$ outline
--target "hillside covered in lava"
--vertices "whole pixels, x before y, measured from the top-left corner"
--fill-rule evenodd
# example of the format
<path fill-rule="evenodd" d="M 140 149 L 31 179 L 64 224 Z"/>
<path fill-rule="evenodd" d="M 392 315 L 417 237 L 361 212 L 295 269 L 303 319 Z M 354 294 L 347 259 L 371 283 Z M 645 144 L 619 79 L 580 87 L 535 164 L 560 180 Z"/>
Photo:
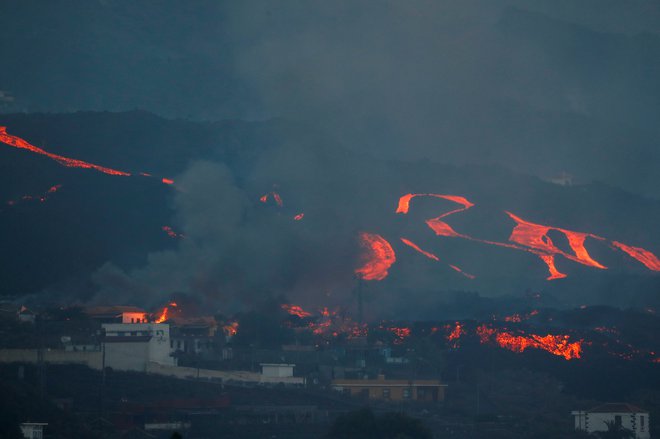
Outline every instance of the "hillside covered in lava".
<path fill-rule="evenodd" d="M 455 166 L 429 161 L 395 161 L 348 151 L 336 137 L 320 128 L 277 119 L 261 122 L 229 121 L 210 123 L 163 119 L 144 112 L 119 113 L 21 114 L 0 116 L 0 126 L 6 127 L 0 143 L 1 188 L 0 229 L 5 251 L 1 254 L 2 295 L 33 295 L 40 300 L 143 303 L 150 305 L 160 303 L 173 293 L 188 293 L 235 311 L 274 295 L 284 295 L 305 306 L 345 305 L 354 303 L 357 289 L 364 298 L 368 314 L 391 316 L 395 309 L 407 318 L 422 317 L 452 291 L 473 291 L 489 297 L 533 291 L 549 292 L 562 305 L 598 304 L 654 306 L 658 303 L 660 241 L 654 230 L 660 219 L 660 202 L 596 183 L 565 187 L 495 167 Z"/>

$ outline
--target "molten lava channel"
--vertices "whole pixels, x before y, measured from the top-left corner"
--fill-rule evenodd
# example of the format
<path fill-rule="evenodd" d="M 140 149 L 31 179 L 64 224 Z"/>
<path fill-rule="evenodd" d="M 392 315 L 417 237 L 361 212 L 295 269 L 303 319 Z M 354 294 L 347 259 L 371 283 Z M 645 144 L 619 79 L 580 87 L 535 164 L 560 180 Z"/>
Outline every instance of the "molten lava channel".
<path fill-rule="evenodd" d="M 400 197 L 396 213 L 405 214 L 409 213 L 411 200 L 416 197 L 431 197 L 449 200 L 463 206 L 424 221 L 437 236 L 465 239 L 485 244 L 509 248 L 534 254 L 547 266 L 549 273 L 547 280 L 553 280 L 567 277 L 567 275 L 559 271 L 555 263 L 555 258 L 557 254 L 569 260 L 587 266 L 599 269 L 608 269 L 604 265 L 593 259 L 586 248 L 585 243 L 587 238 L 603 241 L 607 239 L 593 234 L 573 231 L 561 228 L 533 223 L 525 220 L 510 212 L 504 212 L 516 223 L 509 238 L 510 243 L 491 241 L 477 238 L 457 232 L 442 219 L 447 216 L 467 210 L 476 205 L 463 197 L 440 194 L 425 193 L 423 194 L 407 194 Z M 653 271 L 660 271 L 660 260 L 652 253 L 642 248 L 629 246 L 613 240 L 610 244 L 615 248 L 621 250 Z M 551 230 L 559 232 L 566 237 L 572 253 L 566 252 L 556 246 L 548 234 Z M 434 255 L 423 250 L 408 240 L 402 239 L 403 242 L 428 257 L 434 259 Z M 457 272 L 462 272 L 459 268 L 451 265 Z"/>
<path fill-rule="evenodd" d="M 32 152 L 49 158 L 66 167 L 88 169 L 92 169 L 108 175 L 119 176 L 131 176 L 131 173 L 110 168 L 76 159 L 71 158 L 52 153 L 40 148 L 17 136 L 8 134 L 7 127 L 0 126 L 0 142 L 4 143 L 15 148 L 27 150 Z M 174 184 L 173 180 L 162 177 L 162 183 L 170 185 Z M 151 177 L 149 173 L 140 172 L 138 175 L 147 177 Z"/>

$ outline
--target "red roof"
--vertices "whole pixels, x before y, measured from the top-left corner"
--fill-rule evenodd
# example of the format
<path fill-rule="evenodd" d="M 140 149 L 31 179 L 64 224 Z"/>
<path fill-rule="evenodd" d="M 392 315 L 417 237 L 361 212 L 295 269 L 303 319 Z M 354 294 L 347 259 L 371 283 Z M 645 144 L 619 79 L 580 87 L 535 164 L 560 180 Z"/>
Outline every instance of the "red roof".
<path fill-rule="evenodd" d="M 586 412 L 593 413 L 646 413 L 647 411 L 631 404 L 625 403 L 608 403 L 595 407 Z"/>

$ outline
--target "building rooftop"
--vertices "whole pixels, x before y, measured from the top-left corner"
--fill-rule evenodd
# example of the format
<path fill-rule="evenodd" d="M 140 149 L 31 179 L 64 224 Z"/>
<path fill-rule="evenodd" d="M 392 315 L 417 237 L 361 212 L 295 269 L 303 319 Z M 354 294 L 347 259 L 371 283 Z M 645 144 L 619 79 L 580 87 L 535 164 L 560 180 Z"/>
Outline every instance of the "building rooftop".
<path fill-rule="evenodd" d="M 648 411 L 631 404 L 625 403 L 606 403 L 593 408 L 586 411 L 592 413 L 644 413 Z"/>

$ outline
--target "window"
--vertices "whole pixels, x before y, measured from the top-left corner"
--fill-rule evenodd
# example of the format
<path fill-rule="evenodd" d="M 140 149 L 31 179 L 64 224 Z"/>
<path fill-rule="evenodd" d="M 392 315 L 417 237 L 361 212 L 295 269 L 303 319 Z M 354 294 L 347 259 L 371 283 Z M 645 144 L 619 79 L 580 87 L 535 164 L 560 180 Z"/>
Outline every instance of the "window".
<path fill-rule="evenodd" d="M 412 395 L 412 391 L 411 388 L 404 388 L 403 391 L 402 395 L 404 399 L 410 399 Z"/>
<path fill-rule="evenodd" d="M 615 415 L 615 425 L 620 426 L 622 425 L 622 417 L 619 415 Z"/>
<path fill-rule="evenodd" d="M 645 430 L 645 417 L 642 415 L 640 415 L 640 428 L 642 432 Z"/>
<path fill-rule="evenodd" d="M 391 393 L 389 388 L 383 388 L 382 393 L 383 399 L 387 400 L 391 399 L 390 398 Z"/>

